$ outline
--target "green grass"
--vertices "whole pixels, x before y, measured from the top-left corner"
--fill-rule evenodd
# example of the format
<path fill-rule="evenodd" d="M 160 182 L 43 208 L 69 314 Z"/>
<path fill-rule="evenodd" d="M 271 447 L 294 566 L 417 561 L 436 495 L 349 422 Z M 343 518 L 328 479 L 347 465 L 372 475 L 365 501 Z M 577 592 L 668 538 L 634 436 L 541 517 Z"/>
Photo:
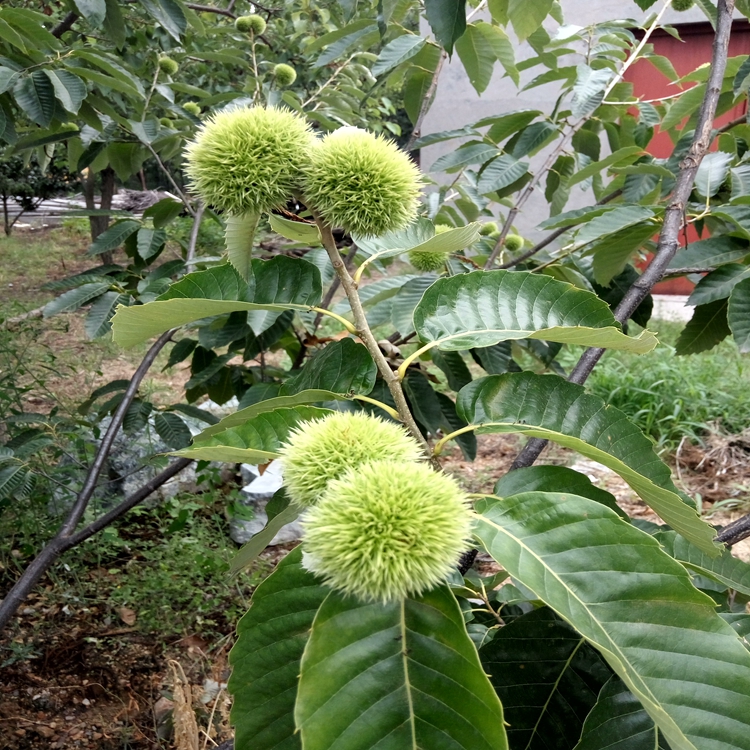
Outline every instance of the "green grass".
<path fill-rule="evenodd" d="M 714 424 L 725 433 L 736 434 L 750 427 L 750 359 L 739 354 L 733 341 L 729 338 L 712 350 L 698 355 L 675 356 L 673 346 L 682 327 L 678 324 L 658 322 L 660 345 L 650 354 L 639 356 L 622 352 L 607 352 L 587 382 L 588 390 L 624 412 L 647 434 L 655 441 L 657 450 L 674 451 L 684 436 L 697 443 L 708 432 L 709 424 Z"/>

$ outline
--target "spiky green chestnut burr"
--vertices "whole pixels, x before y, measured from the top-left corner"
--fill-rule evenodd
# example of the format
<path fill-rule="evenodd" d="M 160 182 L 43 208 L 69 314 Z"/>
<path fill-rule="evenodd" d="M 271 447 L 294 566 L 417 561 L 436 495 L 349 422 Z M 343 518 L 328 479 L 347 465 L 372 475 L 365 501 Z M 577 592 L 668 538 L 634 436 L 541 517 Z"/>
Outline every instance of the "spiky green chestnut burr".
<path fill-rule="evenodd" d="M 482 236 L 490 236 L 494 233 L 498 232 L 499 230 L 497 223 L 492 221 L 483 224 L 478 232 Z"/>
<path fill-rule="evenodd" d="M 363 413 L 337 412 L 319 420 L 308 422 L 293 431 L 288 441 L 281 451 L 281 459 L 285 485 L 289 495 L 298 505 L 306 506 L 314 504 L 326 489 L 330 481 L 339 477 L 347 471 L 371 460 L 385 459 L 416 462 L 423 457 L 419 444 L 399 425 Z"/>
<path fill-rule="evenodd" d="M 389 231 L 400 229 L 415 219 L 421 185 L 419 171 L 407 155 L 388 139 L 357 128 L 345 127 L 326 136 L 315 150 L 304 184 L 304 193 L 310 207 L 314 207 L 328 223 L 360 236 L 379 236 Z"/>
<path fill-rule="evenodd" d="M 442 234 L 452 230 L 454 228 L 445 224 L 435 224 L 435 235 Z"/>
<path fill-rule="evenodd" d="M 159 122 L 162 127 L 169 128 L 173 128 L 174 126 L 174 121 L 169 118 L 164 117 L 159 119 Z"/>
<path fill-rule="evenodd" d="M 186 171 L 194 189 L 207 204 L 235 215 L 264 212 L 272 208 L 284 206 L 298 185 L 316 144 L 305 120 L 285 109 L 255 107 L 226 110 L 211 117 L 186 149 Z"/>
<path fill-rule="evenodd" d="M 201 112 L 201 107 L 195 102 L 189 101 L 191 102 L 187 102 L 183 105 L 183 109 L 187 112 L 197 117 Z"/>
<path fill-rule="evenodd" d="M 367 601 L 389 602 L 411 594 L 418 594 L 439 584 L 455 567 L 461 553 L 466 549 L 471 527 L 471 514 L 464 495 L 455 480 L 422 464 L 387 461 L 374 461 L 351 470 L 330 485 L 318 504 L 311 509 L 303 522 L 305 533 L 303 544 L 305 567 L 324 578 L 329 586 Z"/>
<path fill-rule="evenodd" d="M 291 65 L 280 63 L 273 67 L 273 75 L 278 86 L 290 86 L 296 79 L 297 75 L 296 71 Z"/>
<path fill-rule="evenodd" d="M 432 252 L 415 250 L 408 253 L 409 261 L 414 268 L 422 272 L 432 272 L 442 270 L 450 255 L 448 252 Z"/>
<path fill-rule="evenodd" d="M 167 75 L 172 76 L 178 71 L 179 67 L 178 63 L 174 60 L 166 55 L 163 55 L 158 58 L 158 66 L 161 71 Z"/>
<path fill-rule="evenodd" d="M 508 251 L 514 252 L 520 249 L 524 246 L 525 242 L 524 238 L 518 235 L 514 234 L 509 234 L 505 237 L 504 246 Z"/>
<path fill-rule="evenodd" d="M 689 10 L 694 4 L 694 0 L 672 0 L 672 8 L 677 11 L 681 12 Z"/>
<path fill-rule="evenodd" d="M 256 14 L 250 14 L 252 15 L 241 16 L 235 19 L 235 28 L 242 33 L 251 33 L 256 36 L 263 34 L 266 28 L 266 22 L 264 18 Z"/>

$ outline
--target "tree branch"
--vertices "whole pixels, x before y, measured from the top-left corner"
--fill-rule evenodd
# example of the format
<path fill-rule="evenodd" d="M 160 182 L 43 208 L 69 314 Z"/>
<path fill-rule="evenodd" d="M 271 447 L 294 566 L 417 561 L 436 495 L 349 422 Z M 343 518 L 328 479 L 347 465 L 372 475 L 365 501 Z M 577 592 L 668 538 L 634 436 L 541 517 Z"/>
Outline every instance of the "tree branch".
<path fill-rule="evenodd" d="M 50 32 L 54 37 L 59 38 L 68 31 L 79 17 L 78 13 L 70 11 L 66 15 Z"/>
<path fill-rule="evenodd" d="M 0 604 L 0 630 L 2 630 L 25 598 L 44 573 L 48 570 L 73 535 L 78 524 L 84 513 L 97 486 L 97 482 L 124 418 L 138 390 L 140 384 L 161 350 L 171 338 L 174 331 L 170 330 L 162 335 L 151 347 L 136 370 L 130 382 L 103 438 L 83 485 L 67 517 L 55 536 L 42 550 L 21 575 L 13 587 Z"/>
<path fill-rule="evenodd" d="M 424 97 L 415 123 L 409 139 L 404 149 L 407 152 L 412 150 L 413 145 L 420 136 L 423 122 L 433 102 L 437 87 L 440 73 L 443 65 L 448 56 L 446 50 L 441 50 L 440 58 L 436 67 L 429 87 Z"/>
<path fill-rule="evenodd" d="M 690 149 L 680 165 L 670 203 L 667 207 L 655 254 L 649 266 L 627 291 L 615 311 L 614 318 L 622 323 L 626 322 L 655 285 L 664 276 L 669 264 L 679 248 L 679 235 L 684 219 L 684 210 L 690 195 L 698 168 L 712 141 L 712 128 L 727 62 L 728 49 L 735 0 L 719 0 L 718 5 L 717 23 L 709 78 Z M 584 384 L 605 351 L 599 348 L 590 348 L 584 352 L 568 378 L 571 383 Z M 511 466 L 512 470 L 532 465 L 548 442 L 534 438 L 524 448 Z"/>
<path fill-rule="evenodd" d="M 716 536 L 716 541 L 723 543 L 730 547 L 746 538 L 750 537 L 750 513 L 737 520 L 726 527 Z"/>

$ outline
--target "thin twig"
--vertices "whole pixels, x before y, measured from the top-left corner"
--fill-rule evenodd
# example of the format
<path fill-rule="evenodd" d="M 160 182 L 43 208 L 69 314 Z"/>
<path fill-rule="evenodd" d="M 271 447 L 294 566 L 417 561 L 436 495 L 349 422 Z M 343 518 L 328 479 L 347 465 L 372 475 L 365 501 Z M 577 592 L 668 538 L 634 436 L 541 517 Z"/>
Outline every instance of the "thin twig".
<path fill-rule="evenodd" d="M 66 14 L 66 15 L 50 32 L 54 37 L 59 38 L 66 32 L 71 29 L 72 26 L 79 17 L 78 13 L 71 11 Z"/>
<path fill-rule="evenodd" d="M 433 102 L 437 88 L 439 77 L 443 66 L 448 56 L 446 50 L 441 50 L 441 54 L 429 86 L 422 101 L 420 109 L 410 137 L 405 147 L 405 151 L 411 151 L 415 142 L 420 136 L 423 122 Z"/>
<path fill-rule="evenodd" d="M 690 149 L 680 165 L 670 203 L 667 207 L 655 254 L 650 264 L 627 291 L 614 313 L 615 319 L 621 323 L 627 321 L 658 281 L 662 279 L 672 259 L 679 248 L 679 233 L 684 220 L 685 206 L 691 193 L 697 170 L 712 141 L 712 128 L 726 67 L 733 12 L 735 0 L 719 0 L 717 25 L 709 77 Z M 568 378 L 570 382 L 581 384 L 585 382 L 604 353 L 604 348 L 589 348 L 584 352 Z M 548 442 L 534 437 L 527 444 L 511 466 L 511 470 L 532 465 Z"/>
<path fill-rule="evenodd" d="M 195 211 L 187 198 L 175 181 L 172 175 L 162 161 L 157 153 L 150 144 L 145 144 L 157 162 L 160 168 L 166 176 L 175 190 L 191 216 L 195 217 Z"/>
<path fill-rule="evenodd" d="M 162 335 L 152 346 L 144 357 L 132 378 L 101 442 L 83 485 L 67 517 L 55 536 L 29 565 L 19 578 L 0 604 L 0 631 L 4 628 L 21 603 L 44 573 L 49 569 L 74 534 L 77 526 L 87 508 L 97 486 L 97 482 L 125 416 L 138 391 L 140 384 L 161 350 L 171 338 L 173 329 Z"/>

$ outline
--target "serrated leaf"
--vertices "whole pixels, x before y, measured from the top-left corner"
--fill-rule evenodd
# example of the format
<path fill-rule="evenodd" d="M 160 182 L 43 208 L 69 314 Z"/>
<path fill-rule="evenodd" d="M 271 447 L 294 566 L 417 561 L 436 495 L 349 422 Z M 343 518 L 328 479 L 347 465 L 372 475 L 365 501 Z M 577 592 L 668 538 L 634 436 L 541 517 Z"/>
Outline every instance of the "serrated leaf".
<path fill-rule="evenodd" d="M 629 146 L 619 149 L 603 159 L 590 163 L 570 177 L 568 181 L 568 186 L 571 187 L 574 185 L 598 174 L 604 169 L 610 166 L 629 164 L 634 162 L 644 154 L 643 149 L 637 146 Z"/>
<path fill-rule="evenodd" d="M 616 740 L 616 750 L 669 750 L 654 723 L 635 696 L 629 691 L 626 684 L 617 676 L 613 676 L 603 687 L 598 697 L 597 702 L 585 721 L 580 740 L 575 746 L 574 750 L 599 750 L 603 747 L 612 746 L 612 740 Z"/>
<path fill-rule="evenodd" d="M 624 229 L 646 223 L 655 216 L 655 211 L 649 207 L 634 205 L 618 206 L 612 210 L 597 216 L 581 227 L 576 236 L 575 241 L 577 248 L 606 236 L 620 232 Z M 652 225 L 651 230 L 655 231 Z"/>
<path fill-rule="evenodd" d="M 524 156 L 531 156 L 540 150 L 558 135 L 559 131 L 557 125 L 547 121 L 531 123 L 520 135 L 513 147 L 511 152 L 513 157 L 519 159 Z"/>
<path fill-rule="evenodd" d="M 12 87 L 20 74 L 18 71 L 8 67 L 0 66 L 0 94 L 4 93 Z"/>
<path fill-rule="evenodd" d="M 319 389 L 308 389 L 289 395 L 273 397 L 258 401 L 223 418 L 201 432 L 196 438 L 202 440 L 225 430 L 242 424 L 260 414 L 280 408 L 288 408 L 300 405 L 306 405 L 329 401 L 342 400 L 350 400 L 350 395 Z"/>
<path fill-rule="evenodd" d="M 414 313 L 415 328 L 421 340 L 445 350 L 460 350 L 489 346 L 500 341 L 529 338 L 625 350 L 644 353 L 652 350 L 657 343 L 653 334 L 645 330 L 638 338 L 624 336 L 608 305 L 591 293 L 543 275 L 499 270 L 487 272 L 480 271 L 437 280 L 424 294 Z"/>
<path fill-rule="evenodd" d="M 678 250 L 668 268 L 716 266 L 741 260 L 750 254 L 750 243 L 742 239 L 726 235 L 722 235 L 691 243 L 685 248 Z"/>
<path fill-rule="evenodd" d="M 283 305 L 288 304 L 312 307 L 318 304 L 322 295 L 322 285 L 320 272 L 317 266 L 303 259 L 278 255 L 267 261 L 256 259 L 252 261 L 252 274 L 255 280 L 255 293 L 252 302 L 259 304 Z M 284 310 L 258 309 L 248 311 L 247 322 L 257 337 L 272 327 Z"/>
<path fill-rule="evenodd" d="M 154 427 L 157 433 L 168 447 L 175 449 L 180 449 L 186 447 L 191 442 L 191 433 L 184 421 L 175 414 L 170 412 L 158 412 L 154 418 Z"/>
<path fill-rule="evenodd" d="M 414 310 L 426 290 L 437 280 L 437 276 L 432 273 L 409 280 L 401 287 L 393 298 L 391 313 L 391 320 L 395 328 L 402 336 L 406 336 L 414 331 L 413 316 Z"/>
<path fill-rule="evenodd" d="M 110 289 L 110 283 L 106 282 L 93 282 L 79 286 L 64 293 L 50 302 L 44 307 L 43 314 L 45 318 L 62 313 L 74 311 Z"/>
<path fill-rule="evenodd" d="M 442 156 L 435 161 L 430 168 L 430 172 L 440 172 L 444 171 L 448 173 L 457 172 L 462 168 L 472 164 L 480 164 L 496 156 L 500 153 L 499 149 L 495 146 L 482 143 L 469 143 L 458 148 Z"/>
<path fill-rule="evenodd" d="M 336 60 L 356 44 L 362 45 L 362 40 L 369 35 L 378 33 L 378 29 L 377 24 L 368 20 L 364 26 L 355 26 L 356 22 L 347 27 L 355 29 L 329 44 L 325 52 L 322 53 L 313 64 L 312 68 L 320 68 L 328 65 Z"/>
<path fill-rule="evenodd" d="M 714 196 L 726 179 L 729 172 L 729 166 L 735 155 L 719 151 L 706 154 L 703 158 L 696 173 L 694 184 L 694 188 L 696 192 L 701 198 L 705 198 Z"/>
<path fill-rule="evenodd" d="M 482 94 L 486 89 L 491 79 L 496 56 L 489 39 L 475 24 L 468 24 L 464 34 L 455 42 L 455 49 L 465 69 L 470 82 L 478 94 Z"/>
<path fill-rule="evenodd" d="M 92 26 L 97 27 L 103 23 L 107 12 L 107 8 L 105 0 L 73 0 L 75 6 L 79 12 Z"/>
<path fill-rule="evenodd" d="M 531 3 L 527 0 L 509 0 L 508 7 L 508 17 L 520 41 L 524 41 L 541 27 L 543 22 L 552 9 L 554 0 L 535 0 Z"/>
<path fill-rule="evenodd" d="M 438 43 L 451 55 L 456 41 L 462 36 L 466 29 L 466 17 L 465 0 L 424 0 L 425 15 Z"/>
<path fill-rule="evenodd" d="M 99 235 L 95 241 L 89 246 L 88 255 L 95 255 L 114 250 L 120 247 L 128 237 L 137 231 L 141 226 L 140 221 L 126 219 L 115 223 Z"/>
<path fill-rule="evenodd" d="M 481 194 L 485 194 L 500 190 L 512 184 L 522 177 L 528 170 L 529 162 L 520 161 L 509 154 L 505 154 L 490 162 L 482 171 L 477 186 L 477 191 Z"/>
<path fill-rule="evenodd" d="M 602 286 L 608 286 L 615 277 L 622 273 L 634 254 L 653 236 L 658 227 L 648 221 L 629 226 L 597 240 L 585 250 L 585 255 L 593 255 L 593 273 L 595 281 Z"/>
<path fill-rule="evenodd" d="M 744 279 L 733 288 L 728 304 L 727 312 L 728 324 L 740 352 L 745 353 L 750 352 L 750 279 Z"/>
<path fill-rule="evenodd" d="M 84 99 L 86 97 L 87 91 L 85 84 L 79 77 L 63 69 L 58 69 L 54 70 L 48 69 L 45 72 L 53 86 L 56 97 L 65 110 L 73 114 L 77 114 Z"/>
<path fill-rule="evenodd" d="M 143 213 L 143 217 L 152 219 L 154 227 L 159 229 L 165 226 L 178 216 L 185 208 L 182 202 L 172 198 L 164 198 L 146 209 Z"/>
<path fill-rule="evenodd" d="M 237 639 L 228 658 L 232 669 L 227 688 L 233 697 L 231 721 L 235 729 L 235 741 L 238 747 L 252 747 L 256 750 L 299 750 L 301 743 L 295 728 L 293 715 L 301 660 L 315 614 L 330 591 L 301 565 L 302 551 L 298 546 L 284 558 L 253 594 L 250 608 L 237 625 Z"/>
<path fill-rule="evenodd" d="M 184 9 L 178 0 L 139 0 L 145 9 L 157 22 L 161 26 L 178 42 L 185 31 L 187 27 L 187 21 Z"/>
<path fill-rule="evenodd" d="M 445 429 L 452 431 L 460 430 L 466 427 L 466 423 L 457 414 L 455 402 L 443 393 L 435 392 L 439 404 L 442 412 Z M 474 461 L 477 453 L 477 442 L 475 434 L 470 431 L 456 436 L 456 441 L 460 448 L 465 459 L 469 461 Z"/>
<path fill-rule="evenodd" d="M 17 463 L 0 469 L 0 499 L 10 498 L 14 496 L 23 485 L 29 472 L 25 464 Z"/>
<path fill-rule="evenodd" d="M 419 36 L 411 34 L 404 34 L 396 38 L 386 45 L 381 51 L 375 64 L 372 69 L 372 73 L 377 77 L 382 76 L 416 55 L 424 45 L 426 40 Z"/>
<path fill-rule="evenodd" d="M 227 216 L 225 220 L 225 232 L 224 237 L 228 260 L 245 280 L 249 279 L 252 256 L 252 251 L 255 234 L 259 218 L 259 214 L 246 214 L 241 216 Z"/>
<path fill-rule="evenodd" d="M 475 647 L 469 638 L 459 606 L 446 585 L 421 595 L 386 604 L 368 604 L 332 591 L 318 610 L 302 660 L 295 715 L 304 750 L 370 750 L 374 748 L 429 748 L 433 750 L 507 750 L 502 707 L 480 665 Z"/>
<path fill-rule="evenodd" d="M 466 385 L 472 380 L 471 374 L 461 354 L 455 351 L 450 351 L 442 352 L 439 350 L 433 350 L 432 355 L 433 362 L 445 375 L 449 386 L 453 391 L 458 391 Z"/>
<path fill-rule="evenodd" d="M 475 534 L 492 557 L 515 578 L 560 615 L 602 654 L 664 733 L 672 750 L 732 750 L 745 744 L 750 722 L 745 706 L 750 690 L 750 657 L 732 629 L 716 615 L 714 601 L 693 587 L 686 570 L 662 551 L 655 539 L 621 520 L 615 513 L 595 502 L 577 496 L 552 493 L 525 493 L 507 499 L 488 498 L 478 501 Z"/>
<path fill-rule="evenodd" d="M 187 275 L 156 300 L 143 305 L 126 308 L 119 307 L 113 321 L 114 340 L 122 346 L 129 347 L 167 330 L 208 317 L 236 311 L 267 311 L 279 313 L 289 310 L 307 311 L 320 300 L 320 278 L 317 268 L 300 259 L 289 259 L 280 256 L 269 261 L 253 261 L 253 267 L 258 263 L 268 263 L 279 266 L 290 261 L 307 266 L 312 270 L 302 275 L 300 295 L 309 297 L 307 303 L 256 303 L 245 300 L 252 297 L 252 290 L 232 266 L 225 265 Z M 293 289 L 283 284 L 278 288 L 268 288 L 258 295 L 267 300 L 277 294 L 281 296 L 292 296 Z"/>
<path fill-rule="evenodd" d="M 53 118 L 55 107 L 55 90 L 49 78 L 43 70 L 35 70 L 30 75 L 26 75 L 18 79 L 13 88 L 13 92 L 17 103 L 28 117 L 34 122 L 44 128 L 48 128 Z"/>
<path fill-rule="evenodd" d="M 481 432 L 519 433 L 554 441 L 606 466 L 619 474 L 642 499 L 673 528 L 708 555 L 718 556 L 720 550 L 713 544 L 714 530 L 699 518 L 695 508 L 683 502 L 672 482 L 669 468 L 658 458 L 649 439 L 619 410 L 607 405 L 598 397 L 587 394 L 583 388 L 554 375 L 541 375 L 525 372 L 486 377 L 472 382 L 459 393 L 457 401 L 458 413 L 467 423 L 477 425 Z"/>
<path fill-rule="evenodd" d="M 164 245 L 166 241 L 167 237 L 166 231 L 162 229 L 151 229 L 146 227 L 142 227 L 138 230 L 137 237 L 137 251 L 139 256 L 147 261 L 157 254 Z"/>
<path fill-rule="evenodd" d="M 87 336 L 92 339 L 98 338 L 108 333 L 111 328 L 111 319 L 117 306 L 128 304 L 132 299 L 129 294 L 124 294 L 114 291 L 107 291 L 98 298 L 89 311 L 84 322 L 84 326 Z"/>
<path fill-rule="evenodd" d="M 691 115 L 700 107 L 705 95 L 706 84 L 699 84 L 688 90 L 677 99 L 671 103 L 667 112 L 662 121 L 661 128 L 662 131 L 669 130 L 680 124 L 683 120 Z"/>
<path fill-rule="evenodd" d="M 510 748 L 570 750 L 579 738 L 586 716 L 596 703 L 600 689 L 611 676 L 611 672 L 597 652 L 577 633 L 545 606 L 518 618 L 496 631 L 495 637 L 480 649 L 480 658 L 494 688 L 503 703 L 505 718 L 509 725 L 508 737 Z"/>
<path fill-rule="evenodd" d="M 304 405 L 293 407 L 280 408 L 259 414 L 240 425 L 214 433 L 207 437 L 196 436 L 192 445 L 172 454 L 189 458 L 227 462 L 242 462 L 252 464 L 264 464 L 277 457 L 282 446 L 287 440 L 292 429 L 303 422 L 321 418 L 332 411 Z"/>
<path fill-rule="evenodd" d="M 603 100 L 604 93 L 608 85 L 614 76 L 614 72 L 608 68 L 603 68 L 595 70 L 588 65 L 581 63 L 576 68 L 576 79 L 573 89 L 573 100 L 572 113 L 574 117 L 583 118 L 596 110 Z"/>
<path fill-rule="evenodd" d="M 373 388 L 378 370 L 365 346 L 349 338 L 345 338 L 330 343 L 324 348 L 315 353 L 298 374 L 286 381 L 282 389 L 283 394 L 294 394 L 312 390 L 323 390 L 341 394 L 350 394 L 367 395 Z"/>
<path fill-rule="evenodd" d="M 697 306 L 729 297 L 735 285 L 750 275 L 750 268 L 744 265 L 731 263 L 720 267 L 703 277 L 696 285 L 687 302 L 688 305 Z"/>
<path fill-rule="evenodd" d="M 692 316 L 680 334 L 675 345 L 675 353 L 679 355 L 694 354 L 709 350 L 719 343 L 731 333 L 728 321 L 728 305 L 726 299 L 720 299 L 710 303 L 701 305 L 695 308 Z"/>
<path fill-rule="evenodd" d="M 730 588 L 750 596 L 750 564 L 733 556 L 729 550 L 724 549 L 719 557 L 708 557 L 682 537 L 672 531 L 661 531 L 653 534 L 664 550 L 672 557 L 682 563 L 685 567 L 725 585 Z"/>
<path fill-rule="evenodd" d="M 481 21 L 475 24 L 476 30 L 484 36 L 497 60 L 499 61 L 512 81 L 518 86 L 520 81 L 520 76 L 515 61 L 515 54 L 513 44 L 505 32 L 500 26 L 497 26 Z"/>
<path fill-rule="evenodd" d="M 533 466 L 522 468 L 506 473 L 496 484 L 494 490 L 496 496 L 504 497 L 527 492 L 555 492 L 578 495 L 599 502 L 614 511 L 625 520 L 629 520 L 627 515 L 617 504 L 616 498 L 610 493 L 594 485 L 586 475 L 567 467 L 549 465 L 547 466 Z"/>
<path fill-rule="evenodd" d="M 276 214 L 269 213 L 269 222 L 273 230 L 282 236 L 295 242 L 303 243 L 312 247 L 316 247 L 322 244 L 322 240 L 317 225 L 304 222 L 299 222 L 290 220 Z"/>

